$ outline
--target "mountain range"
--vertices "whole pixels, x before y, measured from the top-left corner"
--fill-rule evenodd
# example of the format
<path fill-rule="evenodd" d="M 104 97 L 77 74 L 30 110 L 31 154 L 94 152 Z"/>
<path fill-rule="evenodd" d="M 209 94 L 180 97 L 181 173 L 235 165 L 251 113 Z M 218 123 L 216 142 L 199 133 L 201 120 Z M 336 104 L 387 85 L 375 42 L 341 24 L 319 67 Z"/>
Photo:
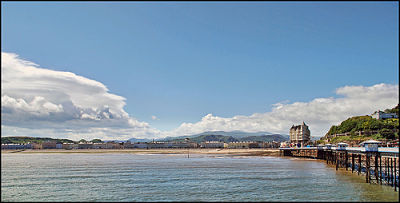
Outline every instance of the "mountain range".
<path fill-rule="evenodd" d="M 184 141 L 186 137 L 195 142 L 214 141 L 228 142 L 245 141 L 261 141 L 268 142 L 275 141 L 280 142 L 289 140 L 289 135 L 274 134 L 267 132 L 260 132 L 252 133 L 240 131 L 233 131 L 229 132 L 221 131 L 208 131 L 202 133 L 191 135 L 186 136 L 170 137 L 155 139 L 155 141 Z M 142 139 L 132 138 L 127 141 L 134 142 L 148 142 L 153 140 L 151 139 Z"/>

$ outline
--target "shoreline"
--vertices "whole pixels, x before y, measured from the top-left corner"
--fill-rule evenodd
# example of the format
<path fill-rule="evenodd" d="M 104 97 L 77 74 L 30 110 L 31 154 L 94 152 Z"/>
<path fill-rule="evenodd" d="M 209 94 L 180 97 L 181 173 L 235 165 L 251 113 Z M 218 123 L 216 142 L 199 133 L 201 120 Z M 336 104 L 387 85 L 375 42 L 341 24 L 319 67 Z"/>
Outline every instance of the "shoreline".
<path fill-rule="evenodd" d="M 129 153 L 138 154 L 136 153 L 145 154 L 205 154 L 215 154 L 224 155 L 247 156 L 279 156 L 279 149 L 259 149 L 255 148 L 249 149 L 227 149 L 219 148 L 221 149 L 211 148 L 192 148 L 190 149 L 130 149 L 73 149 L 69 150 L 61 149 L 46 149 L 34 150 L 30 149 L 22 150 L 1 150 L 1 154 L 18 153 L 26 154 L 35 153 Z"/>

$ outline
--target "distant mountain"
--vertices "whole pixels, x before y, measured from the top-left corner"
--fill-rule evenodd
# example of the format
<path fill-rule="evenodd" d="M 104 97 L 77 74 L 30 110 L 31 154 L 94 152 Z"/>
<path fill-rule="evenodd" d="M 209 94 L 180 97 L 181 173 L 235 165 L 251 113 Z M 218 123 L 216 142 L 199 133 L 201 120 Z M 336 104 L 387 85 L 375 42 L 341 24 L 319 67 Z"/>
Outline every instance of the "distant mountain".
<path fill-rule="evenodd" d="M 212 141 L 228 142 L 247 141 L 255 141 L 268 142 L 275 141 L 280 142 L 289 140 L 289 135 L 271 134 L 268 135 L 268 132 L 249 133 L 245 132 L 237 131 L 230 132 L 218 131 L 208 131 L 210 132 L 205 132 L 198 134 L 188 136 L 170 137 L 165 138 L 158 141 L 174 141 L 178 142 L 183 141 L 187 138 L 194 142 L 201 143 L 199 142 Z"/>
<path fill-rule="evenodd" d="M 252 136 L 256 136 L 272 134 L 273 133 L 267 132 L 260 132 L 252 133 L 240 131 L 232 131 L 228 132 L 222 131 L 209 131 L 198 134 L 192 136 L 207 135 L 217 135 L 232 136 L 234 138 L 239 138 Z"/>
<path fill-rule="evenodd" d="M 103 140 L 104 143 L 111 142 L 119 143 L 123 142 L 127 142 L 123 140 Z"/>
<path fill-rule="evenodd" d="M 131 138 L 126 141 L 129 141 L 132 143 L 139 142 L 149 142 L 153 140 L 151 139 L 145 139 L 135 138 Z"/>
<path fill-rule="evenodd" d="M 228 142 L 232 142 L 239 141 L 238 139 L 231 137 L 233 136 L 215 135 L 199 135 L 201 136 L 193 137 L 189 137 L 190 141 L 196 142 L 198 143 L 207 141 L 211 141 Z M 180 138 L 167 140 L 169 141 L 180 142 L 185 141 L 186 136 L 185 138 Z"/>
<path fill-rule="evenodd" d="M 288 140 L 289 139 L 285 136 L 278 134 L 274 134 L 270 135 L 266 135 L 256 136 L 251 136 L 238 139 L 241 141 L 252 141 L 269 142 L 274 141 L 279 142 L 283 142 Z"/>
<path fill-rule="evenodd" d="M 251 136 L 254 136 L 269 135 L 274 133 L 266 132 L 260 132 L 252 133 L 240 131 L 232 131 L 228 132 L 222 131 L 207 131 L 202 133 L 191 135 L 186 136 L 170 137 L 162 138 L 157 141 L 166 141 L 178 139 L 191 138 L 200 136 L 205 135 L 217 135 L 230 136 L 234 138 L 239 138 Z"/>

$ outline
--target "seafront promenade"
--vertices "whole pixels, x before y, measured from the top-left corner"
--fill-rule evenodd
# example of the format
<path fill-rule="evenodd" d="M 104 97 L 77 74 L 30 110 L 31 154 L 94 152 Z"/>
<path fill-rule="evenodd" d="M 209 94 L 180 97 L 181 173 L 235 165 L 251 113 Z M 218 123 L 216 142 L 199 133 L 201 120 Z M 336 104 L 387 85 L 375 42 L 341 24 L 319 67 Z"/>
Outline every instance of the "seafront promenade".
<path fill-rule="evenodd" d="M 211 154 L 222 155 L 245 156 L 279 156 L 279 149 L 275 148 L 271 149 L 260 148 L 240 149 L 208 148 L 203 148 L 187 149 L 181 148 L 183 149 L 165 149 L 161 148 L 159 149 L 73 149 L 69 150 L 61 149 L 45 149 L 35 150 L 31 149 L 19 150 L 1 150 L 2 153 L 63 153 L 122 153 L 145 154 L 186 154 L 184 155 L 191 154 Z"/>

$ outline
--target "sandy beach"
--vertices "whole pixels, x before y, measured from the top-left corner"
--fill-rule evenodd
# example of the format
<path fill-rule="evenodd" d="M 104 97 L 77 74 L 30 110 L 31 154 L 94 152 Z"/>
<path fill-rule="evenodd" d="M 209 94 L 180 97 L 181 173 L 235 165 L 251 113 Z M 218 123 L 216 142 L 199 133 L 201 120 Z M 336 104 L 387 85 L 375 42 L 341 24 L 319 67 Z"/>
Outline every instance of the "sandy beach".
<path fill-rule="evenodd" d="M 125 153 L 148 154 L 188 154 L 186 153 L 193 154 L 213 154 L 239 156 L 275 156 L 279 155 L 279 149 L 188 149 L 129 149 L 74 149 L 70 150 L 60 149 L 46 149 L 36 150 L 29 149 L 25 150 L 1 150 L 1 153 Z"/>

